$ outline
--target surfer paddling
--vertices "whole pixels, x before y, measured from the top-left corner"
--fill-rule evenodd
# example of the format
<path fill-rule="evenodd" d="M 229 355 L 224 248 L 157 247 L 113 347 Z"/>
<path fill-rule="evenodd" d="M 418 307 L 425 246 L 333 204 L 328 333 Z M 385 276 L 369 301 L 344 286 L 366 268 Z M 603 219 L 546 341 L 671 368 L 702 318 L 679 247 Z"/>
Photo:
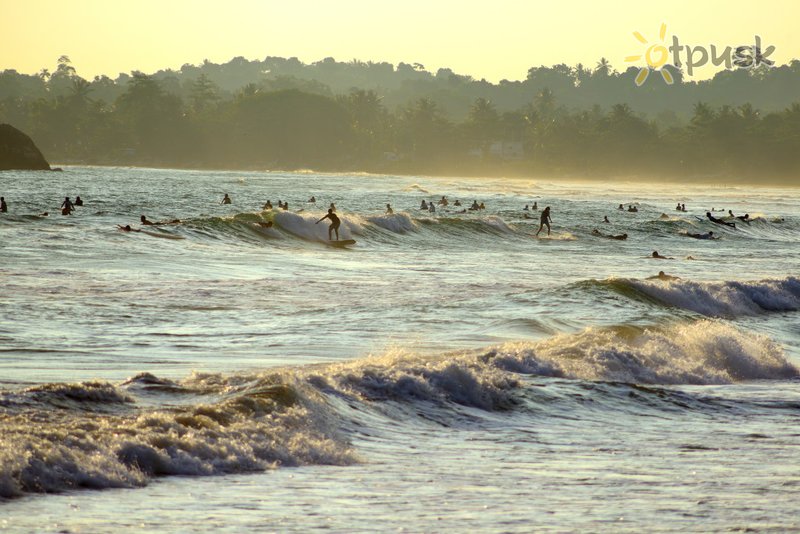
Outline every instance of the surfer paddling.
<path fill-rule="evenodd" d="M 316 222 L 315 224 L 321 222 L 326 219 L 330 219 L 331 223 L 328 230 L 329 240 L 333 240 L 332 237 L 332 232 L 336 232 L 336 240 L 339 241 L 339 234 L 338 229 L 340 225 L 340 220 L 334 212 L 334 208 L 329 208 L 328 213 Z"/>
<path fill-rule="evenodd" d="M 717 224 L 724 225 L 731 227 L 736 228 L 736 227 L 735 223 L 731 222 L 727 222 L 712 216 L 710 212 L 707 212 L 706 215 L 709 221 L 710 221 Z"/>

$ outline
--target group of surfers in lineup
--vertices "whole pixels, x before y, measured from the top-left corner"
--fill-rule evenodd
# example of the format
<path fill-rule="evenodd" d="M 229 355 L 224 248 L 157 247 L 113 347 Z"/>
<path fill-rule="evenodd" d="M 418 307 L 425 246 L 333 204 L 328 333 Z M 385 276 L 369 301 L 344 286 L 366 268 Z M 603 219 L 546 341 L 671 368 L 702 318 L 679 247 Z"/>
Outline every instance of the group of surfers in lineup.
<path fill-rule="evenodd" d="M 326 214 L 314 223 L 317 224 L 326 219 L 330 220 L 330 225 L 328 229 L 329 240 L 333 240 L 333 234 L 339 241 L 339 228 L 342 220 L 336 215 L 336 204 L 331 203 Z M 542 230 L 547 226 L 547 235 L 551 235 L 551 209 L 548 205 L 542 211 L 540 218 L 540 225 L 535 235 L 538 237 Z M 72 201 L 66 196 L 60 207 L 63 215 L 69 215 L 79 206 L 83 206 L 83 202 L 80 196 L 76 196 L 75 201 Z M 436 203 L 422 200 L 420 209 L 435 213 L 435 204 L 446 208 L 450 203 L 446 196 L 442 196 Z M 140 222 L 142 226 L 151 226 L 181 223 L 180 219 L 155 222 L 148 220 L 145 215 L 141 215 Z M 706 218 L 713 223 L 730 227 L 736 228 L 736 223 L 718 218 L 707 211 Z M 602 233 L 597 229 L 593 229 L 592 235 L 617 240 L 625 240 L 629 237 L 627 233 L 615 235 Z M 699 239 L 719 239 L 710 231 L 706 233 L 686 233 L 685 236 Z M 469 211 L 479 211 L 485 209 L 485 205 L 474 200 L 471 206 L 454 213 L 465 213 Z M 729 219 L 736 219 L 750 225 L 751 220 L 749 214 L 736 217 L 732 211 L 728 210 Z M 538 211 L 538 204 L 535 200 L 532 205 L 526 204 L 524 208 L 526 219 L 531 219 L 527 212 L 532 211 Z M 0 197 L 0 212 L 8 212 L 8 206 L 4 197 Z M 128 225 L 117 225 L 120 230 L 129 232 L 134 231 L 141 231 Z M 219 204 L 231 204 L 232 200 L 227 192 Z M 278 209 L 288 210 L 288 202 L 278 200 Z M 677 203 L 675 211 L 687 212 L 685 204 Z M 660 255 L 657 251 L 653 251 L 652 258 L 657 259 L 673 259 Z M 263 206 L 263 210 L 273 210 L 273 205 L 269 199 Z M 263 227 L 268 228 L 273 226 L 272 221 L 256 223 Z M 634 213 L 638 212 L 638 208 L 633 205 L 629 205 L 626 211 Z M 394 214 L 393 208 L 387 202 L 386 207 L 386 214 Z M 454 200 L 453 207 L 459 207 L 463 206 L 459 200 Z M 314 195 L 308 199 L 308 203 L 316 203 L 316 199 Z M 621 211 L 626 210 L 623 204 L 619 204 L 617 209 Z M 610 223 L 608 216 L 604 216 L 603 223 Z M 47 216 L 49 212 L 43 212 L 41 216 Z M 667 218 L 667 214 L 662 214 L 661 218 Z M 711 211 L 725 211 L 713 208 Z"/>
<path fill-rule="evenodd" d="M 65 197 L 65 199 L 62 203 L 60 207 L 62 215 L 70 215 L 75 208 L 79 206 L 83 206 L 83 202 L 80 196 L 76 196 L 75 200 L 73 203 L 69 197 Z M 0 213 L 4 213 L 8 211 L 8 205 L 4 197 L 0 196 Z M 49 212 L 42 212 L 39 216 L 49 216 Z"/>

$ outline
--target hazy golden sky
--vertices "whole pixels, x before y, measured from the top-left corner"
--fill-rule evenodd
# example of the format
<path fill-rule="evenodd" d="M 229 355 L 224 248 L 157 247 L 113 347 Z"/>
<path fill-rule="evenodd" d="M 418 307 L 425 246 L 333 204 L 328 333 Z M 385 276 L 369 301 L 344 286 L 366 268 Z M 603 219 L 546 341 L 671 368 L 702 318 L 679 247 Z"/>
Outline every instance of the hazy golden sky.
<path fill-rule="evenodd" d="M 516 0 L 473 1 L 429 0 L 76 0 L 0 0 L 0 68 L 33 74 L 43 68 L 54 69 L 58 56 L 68 54 L 81 77 L 141 70 L 148 73 L 164 68 L 178 69 L 183 63 L 226 62 L 236 56 L 259 60 L 267 56 L 296 57 L 307 63 L 331 56 L 340 61 L 359 60 L 422 63 L 429 71 L 444 67 L 490 81 L 524 79 L 529 67 L 560 63 L 593 65 L 604 55 L 619 71 L 627 67 L 624 57 L 644 52 L 643 46 L 631 34 L 638 29 L 650 41 L 657 40 L 660 23 L 667 23 L 667 36 L 677 35 L 683 43 L 695 45 L 738 45 L 751 43 L 757 33 L 766 44 L 777 46 L 772 58 L 781 64 L 800 56 L 800 37 L 795 27 L 800 17 L 800 0 L 748 1 L 737 0 L 653 2 L 649 0 L 588 1 L 560 0 L 548 2 Z M 709 77 L 715 69 L 706 68 L 696 78 Z"/>

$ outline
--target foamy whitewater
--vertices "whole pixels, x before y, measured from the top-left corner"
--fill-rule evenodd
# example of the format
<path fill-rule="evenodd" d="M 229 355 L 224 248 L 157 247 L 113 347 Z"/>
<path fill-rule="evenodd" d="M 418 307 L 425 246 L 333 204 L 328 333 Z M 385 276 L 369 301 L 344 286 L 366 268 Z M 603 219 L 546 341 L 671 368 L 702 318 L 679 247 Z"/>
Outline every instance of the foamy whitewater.
<path fill-rule="evenodd" d="M 797 531 L 800 490 L 800 212 L 798 189 L 656 185 L 265 172 L 220 172 L 72 167 L 61 173 L 0 172 L 0 190 L 10 207 L 0 218 L 0 530 L 12 532 L 397 531 L 419 532 L 650 531 Z M 328 220 L 317 223 L 333 202 L 342 221 L 339 238 L 357 240 L 347 248 L 328 247 Z M 729 229 L 704 220 L 711 209 L 718 218 L 749 213 L 752 219 Z M 543 207 L 552 206 L 552 234 L 535 237 Z M 71 216 L 62 216 L 58 207 L 67 195 L 85 200 Z M 419 206 L 444 196 L 451 202 L 429 213 Z M 628 234 L 628 240 L 607 239 L 592 232 Z M 169 224 L 141 226 L 139 216 Z M 475 201 L 487 209 L 461 212 Z M 692 239 L 711 230 L 719 239 Z M 142 232 L 119 231 L 127 223 Z M 653 250 L 671 259 L 652 259 Z"/>

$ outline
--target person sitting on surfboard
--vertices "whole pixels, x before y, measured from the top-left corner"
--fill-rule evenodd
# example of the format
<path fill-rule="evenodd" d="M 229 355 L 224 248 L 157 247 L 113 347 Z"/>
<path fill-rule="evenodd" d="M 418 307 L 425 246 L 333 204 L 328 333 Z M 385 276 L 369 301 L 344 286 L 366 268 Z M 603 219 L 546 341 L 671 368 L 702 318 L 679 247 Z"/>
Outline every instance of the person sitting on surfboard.
<path fill-rule="evenodd" d="M 548 229 L 548 235 L 550 235 L 551 229 L 550 224 L 552 221 L 550 217 L 550 206 L 546 206 L 542 212 L 540 219 L 540 227 L 536 234 L 537 237 L 542 230 L 545 225 L 546 225 Z"/>
<path fill-rule="evenodd" d="M 147 219 L 145 215 L 141 215 L 140 220 L 142 225 L 153 225 L 156 224 Z"/>
<path fill-rule="evenodd" d="M 339 234 L 338 229 L 340 225 L 340 220 L 334 212 L 334 208 L 329 208 L 328 213 L 315 223 L 316 224 L 326 219 L 330 219 L 331 223 L 328 230 L 329 236 L 329 240 L 332 240 L 332 232 L 336 232 L 336 240 L 339 241 Z"/>

